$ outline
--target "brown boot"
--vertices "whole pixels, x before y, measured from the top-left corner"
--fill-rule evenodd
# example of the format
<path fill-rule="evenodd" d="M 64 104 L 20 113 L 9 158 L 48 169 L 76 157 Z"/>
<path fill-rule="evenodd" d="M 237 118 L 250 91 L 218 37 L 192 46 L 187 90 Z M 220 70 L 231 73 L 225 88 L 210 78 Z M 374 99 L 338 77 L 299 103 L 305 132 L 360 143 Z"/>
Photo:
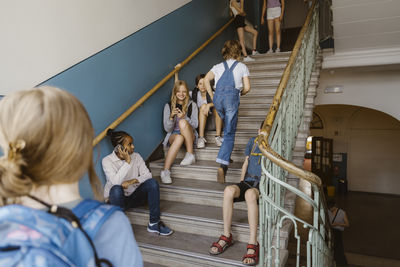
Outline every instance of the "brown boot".
<path fill-rule="evenodd" d="M 217 182 L 222 184 L 225 183 L 225 178 L 228 167 L 229 166 L 225 165 L 221 164 L 217 171 Z"/>

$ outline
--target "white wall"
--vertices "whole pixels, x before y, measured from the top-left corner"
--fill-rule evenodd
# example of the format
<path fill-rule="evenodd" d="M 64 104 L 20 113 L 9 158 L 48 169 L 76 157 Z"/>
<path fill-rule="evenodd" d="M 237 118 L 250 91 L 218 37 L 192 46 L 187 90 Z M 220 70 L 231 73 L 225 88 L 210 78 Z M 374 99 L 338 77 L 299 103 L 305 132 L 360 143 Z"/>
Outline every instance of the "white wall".
<path fill-rule="evenodd" d="M 400 1 L 396 0 L 333 0 L 332 5 L 335 52 L 331 55 L 324 57 L 323 68 L 333 68 L 355 66 L 394 64 L 400 64 Z"/>
<path fill-rule="evenodd" d="M 14 0 L 0 2 L 0 94 L 6 94 L 15 90 L 30 88 L 81 61 L 137 31 L 191 1 L 189 0 L 116 0 L 112 1 L 106 0 Z"/>
<path fill-rule="evenodd" d="M 311 129 L 311 135 L 316 136 L 322 136 L 333 139 L 333 147 L 334 153 L 347 153 L 347 175 L 349 190 L 392 194 L 396 194 L 400 195 L 400 152 L 400 121 L 384 113 L 374 110 L 360 107 L 344 105 L 324 105 L 316 107 L 314 111 L 320 116 L 324 123 L 324 129 Z"/>
<path fill-rule="evenodd" d="M 335 52 L 343 52 L 359 50 L 371 50 L 375 49 L 400 47 L 400 1 L 396 0 L 333 0 L 332 4 L 335 47 Z"/>
<path fill-rule="evenodd" d="M 400 97 L 400 65 L 393 65 L 389 66 L 364 67 L 354 68 L 346 68 L 330 70 L 323 70 L 320 77 L 319 86 L 317 90 L 316 105 L 335 104 L 343 104 L 361 106 L 370 108 L 384 112 L 400 120 L 400 107 L 399 103 Z M 324 93 L 325 88 L 332 85 L 340 85 L 344 88 L 343 93 L 328 94 Z"/>

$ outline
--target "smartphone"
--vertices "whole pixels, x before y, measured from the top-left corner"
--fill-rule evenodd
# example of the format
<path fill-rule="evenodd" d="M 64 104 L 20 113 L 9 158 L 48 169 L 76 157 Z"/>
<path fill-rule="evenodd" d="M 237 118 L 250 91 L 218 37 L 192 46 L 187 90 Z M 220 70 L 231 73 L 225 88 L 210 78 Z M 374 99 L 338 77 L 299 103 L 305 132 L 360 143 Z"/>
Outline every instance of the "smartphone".
<path fill-rule="evenodd" d="M 119 144 L 114 148 L 114 152 L 117 153 L 119 153 L 120 149 L 122 151 L 124 151 L 125 148 L 120 144 Z"/>

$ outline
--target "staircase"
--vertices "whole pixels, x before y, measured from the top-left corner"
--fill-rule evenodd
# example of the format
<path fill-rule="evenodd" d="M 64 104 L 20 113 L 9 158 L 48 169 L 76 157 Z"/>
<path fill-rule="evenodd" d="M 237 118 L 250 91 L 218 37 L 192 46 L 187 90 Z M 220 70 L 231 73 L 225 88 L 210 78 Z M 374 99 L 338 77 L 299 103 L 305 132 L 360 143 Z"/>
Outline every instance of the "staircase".
<path fill-rule="evenodd" d="M 214 142 L 215 131 L 206 132 L 206 147 L 202 149 L 195 149 L 196 163 L 189 166 L 179 166 L 179 162 L 183 158 L 185 150 L 181 149 L 174 164 L 171 169 L 172 185 L 165 185 L 160 182 L 161 214 L 162 220 L 176 232 L 172 235 L 167 237 L 154 235 L 145 231 L 149 216 L 147 207 L 131 209 L 126 212 L 131 221 L 137 242 L 141 250 L 146 266 L 244 266 L 241 262 L 241 257 L 245 254 L 249 233 L 249 227 L 247 221 L 247 211 L 245 202 L 235 203 L 232 230 L 235 244 L 223 253 L 217 256 L 211 256 L 208 252 L 211 244 L 218 239 L 219 235 L 223 232 L 222 207 L 223 191 L 226 185 L 239 182 L 245 147 L 249 138 L 257 135 L 257 130 L 267 114 L 274 95 L 291 52 L 285 52 L 277 54 L 265 54 L 256 56 L 254 62 L 246 63 L 250 71 L 251 91 L 241 99 L 235 145 L 232 155 L 233 162 L 229 167 L 226 178 L 226 184 L 222 185 L 216 182 L 216 176 L 218 165 L 215 161 L 219 149 Z M 313 101 L 319 72 L 314 72 L 311 80 L 306 114 L 297 139 L 293 159 L 296 165 L 302 166 L 306 139 L 308 135 L 308 125 L 312 117 Z M 288 256 L 287 246 L 289 236 L 292 226 L 288 224 L 281 232 L 280 243 L 283 249 L 280 256 L 283 266 Z M 163 168 L 163 159 L 149 164 L 154 178 L 159 180 L 160 172 Z M 293 212 L 295 200 L 293 195 L 287 194 L 285 207 Z M 288 182 L 293 185 L 298 186 L 298 178 L 288 176 Z"/>

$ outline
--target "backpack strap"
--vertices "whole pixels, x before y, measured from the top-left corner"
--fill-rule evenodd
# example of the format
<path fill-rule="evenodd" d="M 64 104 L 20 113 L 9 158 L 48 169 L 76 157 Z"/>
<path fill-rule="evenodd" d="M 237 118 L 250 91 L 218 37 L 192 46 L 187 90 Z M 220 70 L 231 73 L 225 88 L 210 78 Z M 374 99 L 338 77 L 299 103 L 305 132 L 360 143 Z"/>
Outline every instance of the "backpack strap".
<path fill-rule="evenodd" d="M 192 106 L 193 102 L 190 102 L 188 108 L 187 115 L 190 119 L 192 115 Z"/>
<path fill-rule="evenodd" d="M 340 210 L 339 208 L 338 208 L 334 217 L 332 220 L 331 224 L 333 224 Z"/>
<path fill-rule="evenodd" d="M 112 214 L 116 211 L 121 210 L 121 208 L 116 206 L 111 205 L 107 205 L 98 201 L 86 199 L 80 202 L 73 210 L 75 214 L 79 219 L 82 225 L 82 226 L 89 236 L 93 239 L 102 226 Z"/>
<path fill-rule="evenodd" d="M 196 86 L 192 91 L 192 99 L 196 104 L 197 102 L 197 95 L 199 90 Z"/>

